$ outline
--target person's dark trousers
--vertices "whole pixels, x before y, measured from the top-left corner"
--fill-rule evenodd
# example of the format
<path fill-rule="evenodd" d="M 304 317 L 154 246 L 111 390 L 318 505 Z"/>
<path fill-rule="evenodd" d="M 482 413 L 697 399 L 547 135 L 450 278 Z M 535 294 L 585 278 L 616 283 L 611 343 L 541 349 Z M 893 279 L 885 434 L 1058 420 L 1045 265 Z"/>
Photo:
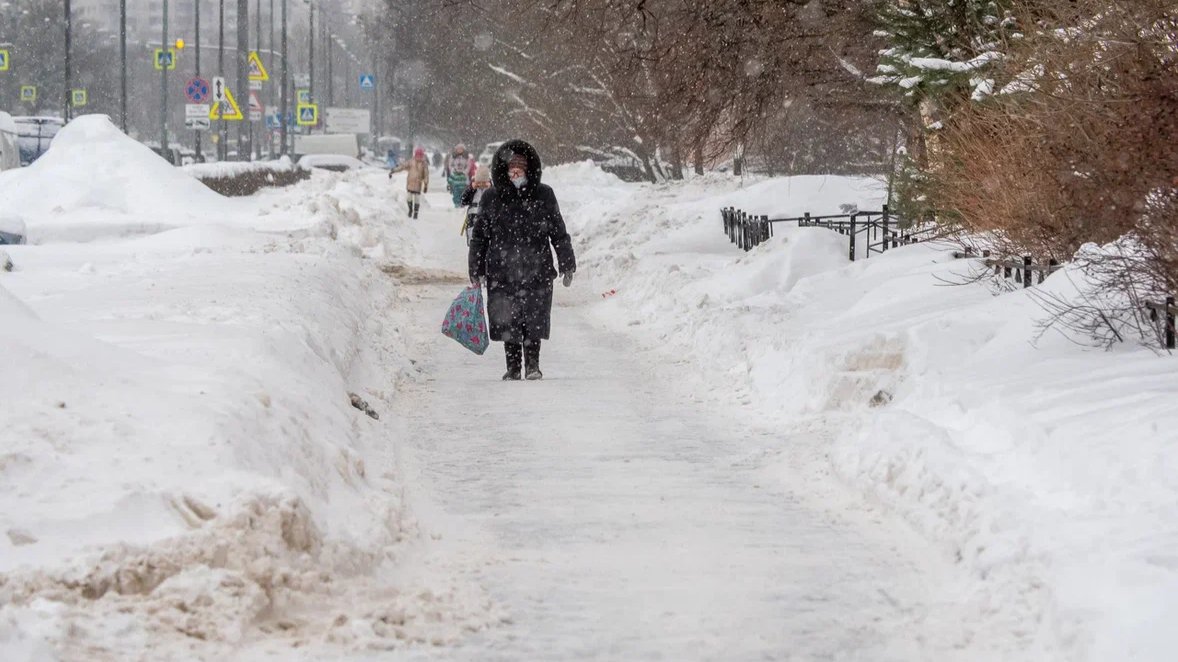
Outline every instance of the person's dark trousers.
<path fill-rule="evenodd" d="M 417 219 L 419 214 L 420 204 L 413 204 L 412 207 L 412 218 Z"/>
<path fill-rule="evenodd" d="M 509 341 L 505 343 L 505 348 L 507 371 L 503 378 L 505 380 L 519 380 L 521 377 L 521 368 L 524 347 L 519 343 Z"/>

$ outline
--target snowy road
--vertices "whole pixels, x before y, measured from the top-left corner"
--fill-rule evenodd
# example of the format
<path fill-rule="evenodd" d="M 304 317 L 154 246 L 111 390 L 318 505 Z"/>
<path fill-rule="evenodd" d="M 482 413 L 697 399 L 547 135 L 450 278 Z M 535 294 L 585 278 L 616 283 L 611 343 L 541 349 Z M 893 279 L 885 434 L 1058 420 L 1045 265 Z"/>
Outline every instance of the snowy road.
<path fill-rule="evenodd" d="M 409 658 L 486 659 L 856 660 L 975 659 L 954 649 L 971 647 L 956 602 L 954 569 L 907 528 L 850 497 L 823 474 L 819 439 L 810 436 L 778 438 L 740 424 L 740 411 L 719 411 L 669 386 L 691 365 L 653 367 L 636 356 L 628 339 L 601 329 L 587 312 L 595 302 L 572 291 L 558 292 L 553 337 L 542 353 L 543 383 L 502 383 L 502 346 L 479 358 L 437 333 L 438 323 L 458 284 L 407 284 L 412 300 L 410 322 L 422 377 L 401 391 L 396 412 L 408 430 L 402 459 L 408 505 L 427 532 L 438 539 L 429 564 L 438 568 L 473 567 L 471 579 L 484 587 L 512 621 L 464 640 L 456 649 L 403 651 Z M 458 278 L 463 259 L 458 240 L 437 244 L 436 260 Z M 422 222 L 450 226 L 447 212 L 430 211 Z"/>

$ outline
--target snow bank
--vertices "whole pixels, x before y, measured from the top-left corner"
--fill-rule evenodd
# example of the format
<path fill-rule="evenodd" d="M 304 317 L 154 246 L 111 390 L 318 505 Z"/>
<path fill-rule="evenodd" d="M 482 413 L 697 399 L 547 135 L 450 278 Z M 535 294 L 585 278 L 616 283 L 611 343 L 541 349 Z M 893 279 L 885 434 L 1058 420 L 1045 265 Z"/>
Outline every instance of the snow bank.
<path fill-rule="evenodd" d="M 397 572 L 417 528 L 404 508 L 392 445 L 401 431 L 395 421 L 373 420 L 350 404 L 351 391 L 385 412 L 399 377 L 412 370 L 397 330 L 397 295 L 377 266 L 398 251 L 408 224 L 374 193 L 389 183 L 382 172 L 373 177 L 317 176 L 299 187 L 223 203 L 220 223 L 206 222 L 87 244 L 64 242 L 10 247 L 22 269 L 4 277 L 0 297 L 0 345 L 6 349 L 0 380 L 0 617 L 0 659 L 208 659 L 228 657 L 261 636 L 304 649 L 331 643 L 331 650 L 393 647 L 407 641 L 449 641 L 494 619 L 485 598 L 458 580 L 416 586 Z M 76 192 L 58 214 L 92 223 L 87 194 Z M 181 173 L 160 196 L 212 196 Z M 0 178 L 0 196 L 21 201 L 20 212 L 34 218 L 39 204 Z M 75 129 L 59 146 L 96 155 L 123 151 L 126 145 L 81 147 Z M 139 201 L 129 201 L 106 218 L 123 222 L 139 212 Z M 122 175 L 156 165 L 133 154 Z M 31 179 L 69 170 L 59 159 Z M 87 135 L 102 143 L 108 137 L 105 123 Z"/>
<path fill-rule="evenodd" d="M 820 228 L 790 228 L 747 254 L 726 242 L 717 210 L 726 205 L 768 214 L 837 213 L 843 203 L 878 209 L 879 189 L 872 181 L 825 177 L 793 177 L 762 182 L 742 189 L 730 181 L 705 179 L 681 185 L 617 187 L 594 198 L 554 183 L 579 247 L 580 273 L 594 294 L 616 290 L 618 295 L 597 299 L 602 320 L 634 335 L 652 352 L 700 366 L 698 381 L 678 388 L 746 406 L 754 417 L 783 432 L 808 428 L 827 444 L 817 449 L 783 448 L 782 463 L 812 454 L 826 457 L 840 476 L 900 513 L 976 577 L 975 592 L 962 597 L 980 621 L 1001 622 L 1022 638 L 1006 659 L 1168 660 L 1178 640 L 1169 624 L 1178 616 L 1178 454 L 1174 453 L 1178 378 L 1169 358 L 1127 346 L 1113 352 L 1089 351 L 1055 334 L 1033 342 L 1043 312 L 1024 291 L 995 296 L 982 284 L 947 286 L 971 279 L 972 266 L 931 245 L 912 246 L 851 264 L 845 259 L 845 238 Z M 1067 269 L 1052 276 L 1041 289 L 1069 297 L 1076 292 Z"/>
<path fill-rule="evenodd" d="M 273 161 L 232 161 L 190 164 L 183 166 L 182 170 L 194 178 L 210 178 L 231 177 L 253 172 L 264 171 L 290 171 L 295 167 L 289 156 L 283 156 Z"/>
<path fill-rule="evenodd" d="M 213 222 L 231 213 L 224 199 L 181 170 L 172 166 L 144 145 L 124 135 L 105 115 L 86 115 L 73 120 L 58 133 L 48 151 L 29 167 L 0 173 L 0 208 L 20 211 L 28 222 L 32 241 L 88 241 L 96 238 L 153 232 L 192 223 Z"/>

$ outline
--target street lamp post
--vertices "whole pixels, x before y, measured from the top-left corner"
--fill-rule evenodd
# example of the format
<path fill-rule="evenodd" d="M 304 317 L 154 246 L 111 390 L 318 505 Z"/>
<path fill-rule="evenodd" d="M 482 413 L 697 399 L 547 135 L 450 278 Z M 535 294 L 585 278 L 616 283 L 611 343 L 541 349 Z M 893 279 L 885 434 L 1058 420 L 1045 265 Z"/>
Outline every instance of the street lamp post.
<path fill-rule="evenodd" d="M 252 116 L 248 118 L 250 125 L 251 142 L 253 143 L 253 150 L 254 160 L 260 160 L 261 155 L 260 148 L 260 137 L 262 133 L 261 128 L 255 126 L 257 123 Z M 261 9 L 261 0 L 255 0 L 255 41 L 260 59 L 260 54 L 262 50 Z M 260 105 L 262 105 L 260 90 L 257 96 Z M 249 99 L 254 98 L 254 92 L 251 88 Z M 264 105 L 262 109 L 264 115 Z"/>
<path fill-rule="evenodd" d="M 195 0 L 195 77 L 200 78 L 201 74 L 201 65 L 200 58 L 201 52 L 200 29 L 200 12 L 201 0 Z M 194 138 L 196 158 L 197 162 L 203 162 L 203 157 L 201 135 L 201 130 L 194 128 Z"/>
<path fill-rule="evenodd" d="M 287 10 L 288 0 L 282 0 L 281 11 L 281 46 L 282 58 L 281 81 L 281 109 L 280 118 L 281 154 L 286 155 L 288 151 L 288 119 L 290 111 L 289 100 L 289 79 L 287 45 Z"/>
<path fill-rule="evenodd" d="M 220 0 L 219 11 L 219 35 L 218 58 L 218 76 L 224 77 L 225 73 L 224 60 L 224 12 L 225 0 Z M 217 157 L 219 161 L 225 160 L 227 155 L 227 122 L 224 118 L 224 108 L 219 109 L 219 138 L 217 148 Z"/>
<path fill-rule="evenodd" d="M 248 47 L 249 25 L 248 17 L 249 9 L 249 0 L 238 0 L 237 5 L 237 89 L 239 95 L 248 95 Z M 252 148 L 248 126 L 239 126 L 238 133 L 238 159 L 249 160 Z M 248 96 L 245 97 L 248 103 Z"/>
<path fill-rule="evenodd" d="M 123 133 L 128 133 L 127 100 L 127 38 L 126 15 L 126 0 L 120 0 L 120 122 Z"/>
<path fill-rule="evenodd" d="M 161 136 L 160 145 L 161 149 L 160 153 L 166 160 L 167 156 L 168 141 L 167 122 L 167 79 L 168 65 L 161 67 L 161 93 L 160 104 Z M 163 0 L 162 29 L 162 36 L 161 47 L 164 52 L 168 52 L 168 14 L 169 4 L 168 0 Z"/>
<path fill-rule="evenodd" d="M 313 0 L 307 0 L 309 11 L 309 78 L 308 93 L 312 102 L 315 102 L 314 70 L 315 72 L 314 61 L 314 36 L 315 32 L 314 23 L 314 5 Z M 308 134 L 312 131 L 312 127 L 308 126 L 306 130 Z"/>
<path fill-rule="evenodd" d="M 64 72 L 64 111 L 63 116 L 67 122 L 71 119 L 72 100 L 71 61 L 71 0 L 64 0 L 64 17 L 65 21 L 64 30 L 65 43 Z"/>

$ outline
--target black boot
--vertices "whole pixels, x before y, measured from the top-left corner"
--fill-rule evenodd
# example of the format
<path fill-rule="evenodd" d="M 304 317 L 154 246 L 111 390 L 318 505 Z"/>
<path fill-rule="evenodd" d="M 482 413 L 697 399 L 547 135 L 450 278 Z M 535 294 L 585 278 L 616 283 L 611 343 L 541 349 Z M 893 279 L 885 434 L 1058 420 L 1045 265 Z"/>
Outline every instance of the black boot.
<path fill-rule="evenodd" d="M 412 217 L 417 220 L 419 214 L 420 204 L 413 204 Z"/>
<path fill-rule="evenodd" d="M 521 379 L 521 365 L 523 349 L 522 344 L 511 342 L 505 342 L 505 348 L 507 371 L 502 378 L 505 381 Z"/>
<path fill-rule="evenodd" d="M 534 340 L 527 343 L 523 346 L 525 363 L 525 376 L 527 380 L 539 380 L 543 378 L 543 375 L 539 368 L 540 340 Z"/>
<path fill-rule="evenodd" d="M 412 218 L 414 214 L 414 205 L 411 201 L 407 203 L 408 207 L 408 215 Z"/>

